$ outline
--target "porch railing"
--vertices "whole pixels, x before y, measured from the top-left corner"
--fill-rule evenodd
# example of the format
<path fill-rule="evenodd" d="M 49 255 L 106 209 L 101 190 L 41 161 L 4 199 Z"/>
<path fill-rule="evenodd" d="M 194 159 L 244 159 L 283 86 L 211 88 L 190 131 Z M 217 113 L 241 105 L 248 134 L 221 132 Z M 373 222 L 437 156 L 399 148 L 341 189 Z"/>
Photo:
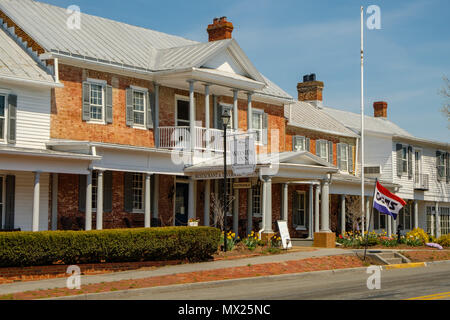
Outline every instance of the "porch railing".
<path fill-rule="evenodd" d="M 421 190 L 429 190 L 429 175 L 427 174 L 422 174 L 416 173 L 414 179 L 414 189 Z"/>
<path fill-rule="evenodd" d="M 189 150 L 191 145 L 190 136 L 190 127 L 159 127 L 159 147 L 165 149 L 182 149 Z M 195 149 L 198 150 L 219 152 L 223 152 L 223 131 L 218 129 L 196 127 Z"/>

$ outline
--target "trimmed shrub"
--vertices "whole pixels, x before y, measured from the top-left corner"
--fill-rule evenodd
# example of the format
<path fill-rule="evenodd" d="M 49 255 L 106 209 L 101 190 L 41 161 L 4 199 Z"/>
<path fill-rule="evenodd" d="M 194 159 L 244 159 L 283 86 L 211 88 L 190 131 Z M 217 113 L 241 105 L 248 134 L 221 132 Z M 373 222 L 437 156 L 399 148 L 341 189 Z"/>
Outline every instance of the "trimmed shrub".
<path fill-rule="evenodd" d="M 420 241 L 423 245 L 428 242 L 429 242 L 430 239 L 428 235 L 423 229 L 419 228 L 415 228 L 406 234 L 406 238 L 410 240 L 415 240 Z"/>
<path fill-rule="evenodd" d="M 438 238 L 436 242 L 442 246 L 443 247 L 450 247 L 450 234 L 446 234 L 448 235 L 442 235 L 442 236 Z"/>
<path fill-rule="evenodd" d="M 47 265 L 56 263 L 71 264 L 111 262 L 159 261 L 168 260 L 177 260 L 202 261 L 211 257 L 218 249 L 221 231 L 215 228 L 205 227 L 165 227 L 161 228 L 119 229 L 84 231 L 56 231 L 34 232 L 12 232 L 0 233 L 0 267 Z"/>

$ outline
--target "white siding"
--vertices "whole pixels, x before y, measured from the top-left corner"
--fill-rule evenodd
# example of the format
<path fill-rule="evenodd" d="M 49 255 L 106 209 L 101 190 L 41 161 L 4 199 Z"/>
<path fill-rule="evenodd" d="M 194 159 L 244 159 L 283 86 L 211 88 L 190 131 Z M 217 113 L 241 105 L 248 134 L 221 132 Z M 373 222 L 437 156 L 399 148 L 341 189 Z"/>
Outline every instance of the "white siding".
<path fill-rule="evenodd" d="M 33 204 L 34 182 L 34 174 L 29 172 L 18 172 L 16 173 L 10 173 L 15 175 L 16 179 L 15 210 L 15 228 L 21 228 L 22 231 L 32 231 L 32 214 Z M 39 231 L 48 230 L 49 191 L 49 174 L 42 173 L 40 179 L 40 206 L 39 227 Z"/>
<path fill-rule="evenodd" d="M 384 137 L 366 134 L 365 139 L 365 166 L 381 166 L 381 174 L 380 178 L 385 181 L 392 181 L 392 160 L 391 143 L 391 139 Z M 359 156 L 358 162 L 362 161 L 361 160 L 361 147 L 359 147 Z M 358 172 L 361 172 L 359 167 Z"/>
<path fill-rule="evenodd" d="M 0 87 L 10 91 L 10 94 L 14 94 L 18 96 L 17 107 L 16 142 L 15 146 L 20 147 L 45 149 L 45 144 L 50 138 L 50 126 L 51 96 L 50 89 L 42 89 L 30 87 L 20 87 L 13 85 L 4 83 L 0 83 Z"/>

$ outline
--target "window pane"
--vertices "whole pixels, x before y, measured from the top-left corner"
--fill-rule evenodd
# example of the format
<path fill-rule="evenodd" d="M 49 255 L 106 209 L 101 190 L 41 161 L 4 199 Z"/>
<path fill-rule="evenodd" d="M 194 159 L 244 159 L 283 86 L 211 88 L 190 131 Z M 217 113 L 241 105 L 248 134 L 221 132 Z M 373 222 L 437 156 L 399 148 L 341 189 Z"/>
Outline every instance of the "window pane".
<path fill-rule="evenodd" d="M 0 96 L 0 117 L 4 117 L 5 115 L 5 96 Z"/>
<path fill-rule="evenodd" d="M 177 100 L 177 119 L 189 122 L 190 117 L 189 116 L 189 102 L 187 101 L 181 100 Z"/>
<path fill-rule="evenodd" d="M 138 210 L 142 210 L 143 208 L 143 192 L 144 188 L 143 179 L 143 174 L 139 173 L 135 173 L 134 175 L 133 173 L 133 209 Z"/>

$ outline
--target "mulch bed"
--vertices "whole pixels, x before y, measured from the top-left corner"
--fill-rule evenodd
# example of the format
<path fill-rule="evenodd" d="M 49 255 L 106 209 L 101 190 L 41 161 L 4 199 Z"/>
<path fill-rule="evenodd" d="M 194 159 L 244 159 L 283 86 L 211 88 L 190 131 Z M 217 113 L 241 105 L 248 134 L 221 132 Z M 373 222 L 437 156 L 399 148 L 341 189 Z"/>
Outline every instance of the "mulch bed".
<path fill-rule="evenodd" d="M 426 250 L 428 251 L 422 250 L 424 251 L 404 251 L 400 253 L 402 254 L 408 258 L 413 262 L 426 262 L 433 261 L 450 260 L 450 250 L 440 250 L 434 249 L 434 251 Z"/>
<path fill-rule="evenodd" d="M 77 295 L 90 293 L 111 292 L 119 290 L 123 290 L 192 283 L 233 279 L 295 273 L 348 268 L 360 267 L 364 266 L 363 262 L 355 256 L 345 255 L 331 256 L 273 263 L 262 264 L 212 270 L 153 277 L 141 279 L 82 285 L 80 290 L 72 290 L 63 288 L 24 292 L 0 296 L 0 299 L 11 299 L 26 300 Z"/>

